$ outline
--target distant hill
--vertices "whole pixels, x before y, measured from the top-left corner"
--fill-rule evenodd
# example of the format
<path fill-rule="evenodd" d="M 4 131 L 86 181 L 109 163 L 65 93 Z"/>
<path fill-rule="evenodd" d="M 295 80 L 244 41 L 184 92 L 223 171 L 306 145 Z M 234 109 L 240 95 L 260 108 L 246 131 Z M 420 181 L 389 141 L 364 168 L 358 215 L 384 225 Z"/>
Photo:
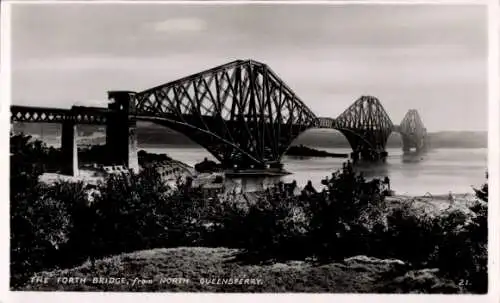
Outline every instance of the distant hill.
<path fill-rule="evenodd" d="M 443 131 L 437 132 L 429 133 L 429 139 L 433 148 L 487 148 L 487 132 L 467 131 Z M 137 130 L 139 145 L 174 145 L 186 147 L 198 145 L 185 136 L 162 126 L 147 122 L 141 122 Z M 299 136 L 292 144 L 326 148 L 331 147 L 349 147 L 347 139 L 338 131 L 322 129 L 316 129 L 307 131 Z M 57 140 L 60 135 L 60 125 L 54 124 L 16 123 L 14 126 L 14 131 L 41 136 L 46 140 L 51 141 Z M 105 141 L 105 126 L 83 125 L 78 126 L 79 143 L 88 144 L 103 144 Z M 401 139 L 399 134 L 394 133 L 388 138 L 387 147 L 401 147 Z"/>
<path fill-rule="evenodd" d="M 429 139 L 430 143 L 433 148 L 487 148 L 487 132 L 465 131 L 443 131 L 441 132 L 437 132 L 429 133 Z M 332 130 L 310 130 L 301 135 L 293 144 L 295 145 L 302 144 L 308 146 L 323 147 L 349 147 L 348 141 L 340 132 Z M 392 133 L 390 137 L 388 138 L 387 147 L 402 147 L 401 135 L 397 133 Z"/>
<path fill-rule="evenodd" d="M 431 146 L 437 148 L 487 148 L 488 144 L 488 133 L 485 131 L 481 132 L 475 131 L 460 131 L 456 132 L 445 131 L 441 132 L 429 133 Z"/>

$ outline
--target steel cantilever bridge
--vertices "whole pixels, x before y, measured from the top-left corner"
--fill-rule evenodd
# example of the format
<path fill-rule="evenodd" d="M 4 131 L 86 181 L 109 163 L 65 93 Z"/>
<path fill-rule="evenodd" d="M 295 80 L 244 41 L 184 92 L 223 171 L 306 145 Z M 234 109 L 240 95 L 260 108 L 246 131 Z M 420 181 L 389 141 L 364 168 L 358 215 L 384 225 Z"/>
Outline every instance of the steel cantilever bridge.
<path fill-rule="evenodd" d="M 75 128 L 77 124 L 106 124 L 106 140 L 113 163 L 124 165 L 134 170 L 138 170 L 137 156 L 136 121 L 141 120 L 151 121 L 168 127 L 185 135 L 209 151 L 225 168 L 256 169 L 281 168 L 281 158 L 294 140 L 303 132 L 312 128 L 329 128 L 338 130 L 346 137 L 353 150 L 352 157 L 356 160 L 379 161 L 387 156 L 385 148 L 388 137 L 394 130 L 402 135 L 404 150 L 416 149 L 417 153 L 425 149 L 427 135 L 426 130 L 416 110 L 409 110 L 399 125 L 394 125 L 378 99 L 371 96 L 362 96 L 336 118 L 318 117 L 306 105 L 267 65 L 251 60 L 239 60 L 140 92 L 120 91 L 107 92 L 111 101 L 107 108 L 73 106 L 69 109 L 11 106 L 11 121 L 63 123 L 62 138 L 63 161 L 68 174 L 75 174 L 77 167 Z"/>

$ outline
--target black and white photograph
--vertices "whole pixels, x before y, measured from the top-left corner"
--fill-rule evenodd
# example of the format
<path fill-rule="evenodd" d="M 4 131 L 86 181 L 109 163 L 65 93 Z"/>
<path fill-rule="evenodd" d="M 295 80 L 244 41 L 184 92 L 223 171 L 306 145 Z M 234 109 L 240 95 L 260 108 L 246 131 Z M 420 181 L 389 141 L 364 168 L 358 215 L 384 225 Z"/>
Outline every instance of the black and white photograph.
<path fill-rule="evenodd" d="M 14 292 L 270 293 L 381 294 L 492 294 L 488 247 L 488 202 L 497 203 L 499 197 L 488 197 L 489 160 L 488 3 L 286 3 L 204 3 L 10 3 L 10 71 L 11 93 L 10 107 L 9 288 Z"/>

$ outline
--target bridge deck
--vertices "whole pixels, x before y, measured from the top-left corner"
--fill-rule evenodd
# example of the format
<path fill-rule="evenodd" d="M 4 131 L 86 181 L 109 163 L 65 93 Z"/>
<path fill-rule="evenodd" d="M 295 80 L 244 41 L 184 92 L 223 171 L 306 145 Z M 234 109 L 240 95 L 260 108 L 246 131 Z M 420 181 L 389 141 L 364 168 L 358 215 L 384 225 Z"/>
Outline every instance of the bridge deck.
<path fill-rule="evenodd" d="M 14 122 L 48 123 L 60 123 L 68 121 L 72 121 L 78 124 L 106 124 L 106 116 L 109 111 L 110 110 L 106 108 L 75 106 L 69 109 L 42 107 L 36 107 L 13 105 L 11 107 L 11 121 Z"/>

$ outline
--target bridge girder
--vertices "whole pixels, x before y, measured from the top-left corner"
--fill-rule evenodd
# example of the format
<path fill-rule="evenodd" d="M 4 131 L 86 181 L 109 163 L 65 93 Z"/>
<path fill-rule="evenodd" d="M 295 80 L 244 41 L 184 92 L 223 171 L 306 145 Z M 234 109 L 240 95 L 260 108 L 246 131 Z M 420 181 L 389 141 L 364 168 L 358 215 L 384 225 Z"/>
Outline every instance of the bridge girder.
<path fill-rule="evenodd" d="M 238 60 L 175 81 L 140 92 L 135 95 L 135 109 L 137 117 L 157 122 L 182 133 L 205 148 L 226 167 L 236 164 L 240 167 L 250 165 L 260 166 L 280 162 L 280 158 L 294 139 L 303 131 L 316 125 L 318 119 L 314 114 L 278 76 L 267 65 L 251 60 Z"/>
<path fill-rule="evenodd" d="M 77 124 L 106 124 L 107 110 L 103 108 L 98 108 L 74 106 L 70 109 L 66 109 L 42 107 L 34 107 L 11 105 L 11 121 L 14 122 L 47 123 L 61 123 L 71 121 Z"/>
<path fill-rule="evenodd" d="M 392 131 L 399 131 L 406 141 L 418 146 L 426 136 L 426 131 L 416 110 L 410 110 L 399 126 L 394 126 L 379 100 L 371 96 L 362 96 L 335 119 L 327 118 L 318 118 L 286 84 L 265 64 L 250 60 L 237 60 L 232 62 L 137 93 L 129 92 L 132 96 L 127 103 L 127 109 L 115 102 L 107 109 L 74 106 L 70 109 L 63 109 L 15 106 L 11 106 L 11 121 L 63 123 L 69 121 L 79 124 L 105 124 L 110 122 L 115 113 L 121 111 L 132 120 L 148 120 L 164 125 L 185 135 L 206 149 L 226 167 L 236 164 L 240 167 L 264 166 L 268 164 L 279 163 L 282 156 L 296 137 L 308 128 L 334 128 L 344 134 L 355 152 L 384 152 L 387 140 Z"/>
<path fill-rule="evenodd" d="M 385 147 L 387 140 L 393 129 L 393 124 L 387 113 L 378 99 L 372 96 L 362 96 L 354 102 L 354 103 L 335 119 L 334 128 L 342 132 L 349 142 L 354 151 L 374 151 L 379 153 L 385 151 Z"/>

